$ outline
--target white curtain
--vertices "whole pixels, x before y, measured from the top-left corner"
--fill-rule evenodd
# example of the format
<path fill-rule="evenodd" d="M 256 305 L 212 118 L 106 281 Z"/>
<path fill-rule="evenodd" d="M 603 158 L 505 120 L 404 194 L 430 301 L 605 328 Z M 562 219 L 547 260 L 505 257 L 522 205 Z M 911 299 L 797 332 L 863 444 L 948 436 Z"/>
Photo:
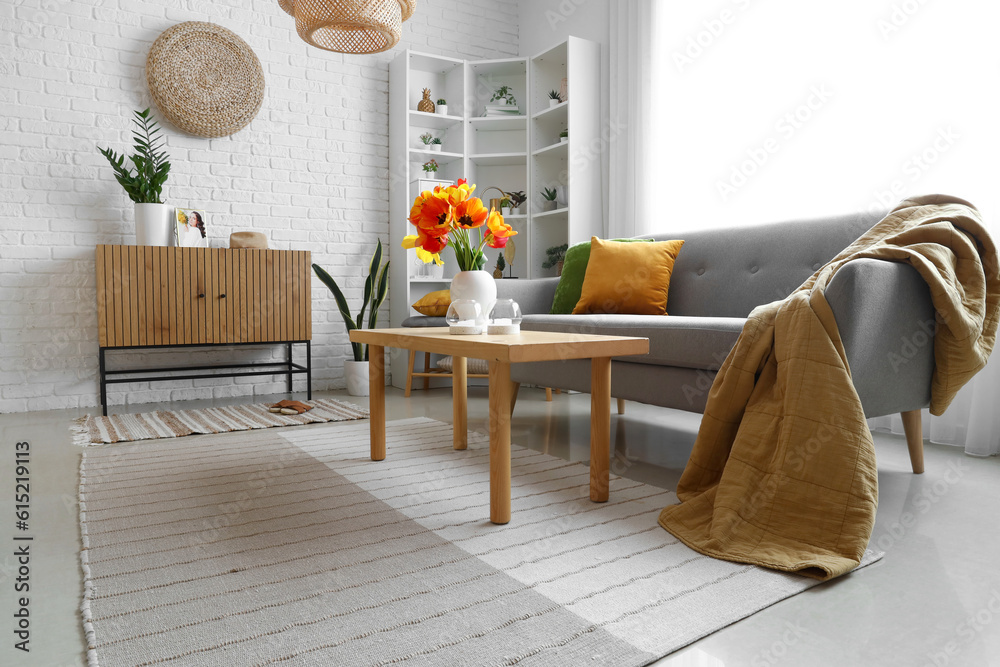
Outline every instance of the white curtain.
<path fill-rule="evenodd" d="M 610 11 L 610 95 L 609 216 L 607 234 L 609 238 L 627 237 L 651 233 L 654 229 L 649 182 L 651 175 L 651 152 L 653 71 L 655 59 L 653 50 L 654 0 L 621 0 L 612 4 Z"/>
<path fill-rule="evenodd" d="M 670 3 L 653 0 L 619 0 L 610 9 L 611 127 L 608 236 L 612 237 L 724 227 L 871 209 L 885 210 L 909 195 L 941 191 L 976 203 L 995 238 L 1000 242 L 1000 188 L 996 187 L 1000 97 L 995 78 L 1000 46 L 993 33 L 1000 17 L 1000 4 L 975 0 L 953 0 L 948 3 L 914 3 L 914 10 L 899 15 L 894 6 L 862 0 L 841 0 L 835 13 L 799 0 L 773 0 L 764 4 L 735 0 L 714 14 L 701 3 Z M 961 391 L 943 417 L 923 416 L 925 435 L 931 441 L 963 447 L 970 455 L 1000 454 L 1000 350 L 992 363 Z M 900 417 L 872 419 L 873 429 L 903 433 Z"/>

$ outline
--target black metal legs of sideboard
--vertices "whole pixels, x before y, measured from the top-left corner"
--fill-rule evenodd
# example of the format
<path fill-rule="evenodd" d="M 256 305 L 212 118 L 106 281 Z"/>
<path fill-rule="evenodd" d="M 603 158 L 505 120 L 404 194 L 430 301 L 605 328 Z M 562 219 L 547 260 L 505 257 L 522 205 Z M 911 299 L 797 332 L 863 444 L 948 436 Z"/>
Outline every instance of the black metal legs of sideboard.
<path fill-rule="evenodd" d="M 302 374 L 306 376 L 308 400 L 312 399 L 311 372 L 311 341 L 282 341 L 278 343 L 286 346 L 286 360 L 277 362 L 259 362 L 235 364 L 221 364 L 186 366 L 159 368 L 143 368 L 107 370 L 106 353 L 112 351 L 184 348 L 234 347 L 241 345 L 261 346 L 267 343 L 255 343 L 212 345 L 178 345 L 99 348 L 100 399 L 103 415 L 107 416 L 107 386 L 110 384 L 216 378 L 221 377 L 237 377 L 285 375 L 287 379 L 287 389 L 290 394 L 293 390 L 293 379 L 295 375 Z M 304 366 L 294 362 L 294 348 L 295 344 L 304 344 L 306 348 L 306 362 Z M 263 369 L 237 371 L 236 369 Z M 163 373 L 173 373 L 170 375 L 160 375 Z"/>

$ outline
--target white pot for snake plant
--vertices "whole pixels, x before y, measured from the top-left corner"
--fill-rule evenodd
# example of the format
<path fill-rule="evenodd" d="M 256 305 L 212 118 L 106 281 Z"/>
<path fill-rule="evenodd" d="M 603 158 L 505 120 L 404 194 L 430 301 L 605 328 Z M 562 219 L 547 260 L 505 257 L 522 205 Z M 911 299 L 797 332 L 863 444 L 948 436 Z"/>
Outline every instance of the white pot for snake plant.
<path fill-rule="evenodd" d="M 369 396 L 370 391 L 369 372 L 369 361 L 356 361 L 349 359 L 345 359 L 344 364 L 344 375 L 346 380 L 348 393 L 352 396 L 364 397 Z"/>
<path fill-rule="evenodd" d="M 136 238 L 136 244 L 140 246 L 168 246 L 173 245 L 174 231 L 174 207 L 161 203 L 134 203 L 134 211 Z"/>

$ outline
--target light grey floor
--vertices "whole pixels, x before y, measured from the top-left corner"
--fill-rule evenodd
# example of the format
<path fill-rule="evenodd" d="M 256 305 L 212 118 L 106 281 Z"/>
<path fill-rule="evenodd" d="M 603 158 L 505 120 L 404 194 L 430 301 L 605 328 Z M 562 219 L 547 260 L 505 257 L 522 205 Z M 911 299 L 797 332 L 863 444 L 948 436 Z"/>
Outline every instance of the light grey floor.
<path fill-rule="evenodd" d="M 1000 665 L 1000 459 L 975 459 L 949 447 L 927 445 L 927 473 L 918 477 L 911 474 L 902 438 L 876 434 L 881 500 L 873 545 L 887 552 L 881 563 L 781 602 L 661 660 L 658 665 L 694 667 L 801 665 Z M 85 665 L 84 641 L 77 609 L 81 595 L 77 496 L 79 449 L 71 445 L 67 425 L 77 411 L 0 415 L 0 441 L 3 453 L 0 469 L 0 618 L 0 665 Z M 625 417 L 612 416 L 613 472 L 672 489 L 689 453 L 700 416 L 628 403 Z M 541 390 L 523 389 L 512 424 L 512 441 L 575 461 L 589 457 L 589 395 L 560 395 L 548 404 Z M 30 593 L 31 653 L 13 650 L 12 620 L 17 567 L 14 556 L 13 451 L 16 441 L 31 442 L 31 552 Z M 387 399 L 389 419 L 422 416 L 451 422 L 450 388 L 416 392 L 409 400 L 390 387 Z M 470 390 L 469 428 L 487 431 L 487 389 L 473 386 Z M 201 407 L 212 402 L 187 402 L 182 407 Z M 143 405 L 134 412 L 167 406 Z"/>

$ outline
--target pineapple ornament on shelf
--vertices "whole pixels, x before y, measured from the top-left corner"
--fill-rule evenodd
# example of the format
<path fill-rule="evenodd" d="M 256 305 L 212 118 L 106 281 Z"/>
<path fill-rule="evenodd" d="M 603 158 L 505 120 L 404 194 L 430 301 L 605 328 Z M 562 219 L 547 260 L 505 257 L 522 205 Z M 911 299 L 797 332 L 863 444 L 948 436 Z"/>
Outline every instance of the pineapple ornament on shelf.
<path fill-rule="evenodd" d="M 496 279 L 503 279 L 503 271 L 506 265 L 504 258 L 503 253 L 499 253 L 497 257 L 496 267 L 493 273 L 493 277 Z"/>
<path fill-rule="evenodd" d="M 423 97 L 419 102 L 417 106 L 418 111 L 429 113 L 434 113 L 435 109 L 435 105 L 431 98 L 431 90 L 425 87 L 422 92 Z"/>

